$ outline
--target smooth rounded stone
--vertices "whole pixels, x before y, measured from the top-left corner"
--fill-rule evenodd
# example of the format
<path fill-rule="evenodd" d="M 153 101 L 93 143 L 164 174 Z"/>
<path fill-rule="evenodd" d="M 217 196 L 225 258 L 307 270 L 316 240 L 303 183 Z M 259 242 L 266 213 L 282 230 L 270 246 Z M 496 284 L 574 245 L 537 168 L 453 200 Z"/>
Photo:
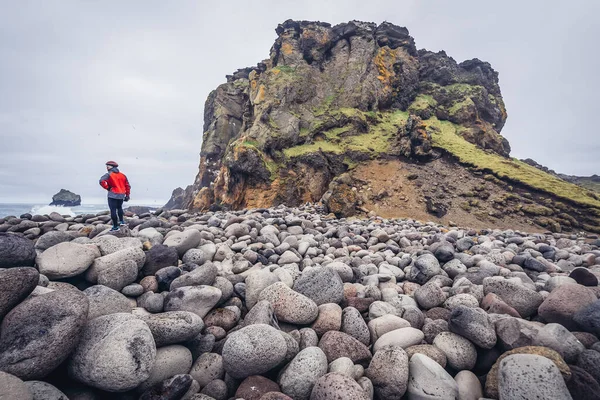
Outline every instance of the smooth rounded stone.
<path fill-rule="evenodd" d="M 337 372 L 353 378 L 354 370 L 355 365 L 350 358 L 346 357 L 340 357 L 330 363 L 328 367 L 328 372 Z"/>
<path fill-rule="evenodd" d="M 218 270 L 214 264 L 210 263 L 206 263 L 206 264 L 199 266 L 193 270 L 178 277 L 173 280 L 170 285 L 170 290 L 176 289 L 180 287 L 189 286 L 213 285 L 217 276 Z"/>
<path fill-rule="evenodd" d="M 302 350 L 307 347 L 311 347 L 318 346 L 319 339 L 316 333 L 313 329 L 309 328 L 303 328 L 299 330 L 300 338 L 299 345 L 299 349 Z"/>
<path fill-rule="evenodd" d="M 546 281 L 544 289 L 549 292 L 551 292 L 555 289 L 565 284 L 577 284 L 577 282 L 573 279 L 569 277 L 565 276 L 552 276 L 551 278 Z"/>
<path fill-rule="evenodd" d="M 154 365 L 151 370 L 149 378 L 137 387 L 138 392 L 142 392 L 148 389 L 152 386 L 176 375 L 189 373 L 192 366 L 192 354 L 186 347 L 179 345 L 170 345 L 157 349 Z"/>
<path fill-rule="evenodd" d="M 463 400 L 478 400 L 483 397 L 483 391 L 479 380 L 476 375 L 472 372 L 467 370 L 463 370 L 458 373 L 454 378 L 457 384 L 458 388 L 458 399 Z"/>
<path fill-rule="evenodd" d="M 33 267 L 36 257 L 36 253 L 33 242 L 31 240 L 9 233 L 4 233 L 0 232 L 0 268 L 25 267 Z"/>
<path fill-rule="evenodd" d="M 581 309 L 574 315 L 573 319 L 575 323 L 584 330 L 588 332 L 592 333 L 600 337 L 600 300 L 598 300 L 593 303 Z"/>
<path fill-rule="evenodd" d="M 225 369 L 223 366 L 223 358 L 220 354 L 214 353 L 202 353 L 196 360 L 189 373 L 200 385 L 201 388 L 207 385 L 212 381 L 216 379 L 222 379 L 225 375 Z"/>
<path fill-rule="evenodd" d="M 477 351 L 474 345 L 468 340 L 457 334 L 450 332 L 442 332 L 436 336 L 433 342 L 433 345 L 442 351 L 446 355 L 447 361 L 449 366 L 458 371 L 466 369 L 469 370 L 474 367 L 477 360 Z"/>
<path fill-rule="evenodd" d="M 541 323 L 526 320 L 518 318 L 508 317 L 506 318 L 502 318 L 496 321 L 495 324 L 498 341 L 503 349 L 508 350 L 524 346 L 529 346 L 533 344 L 534 339 L 542 325 Z"/>
<path fill-rule="evenodd" d="M 25 384 L 33 397 L 33 400 L 69 400 L 69 398 L 61 391 L 54 386 L 46 382 L 40 381 L 26 381 Z M 0 388 L 0 399 L 4 399 L 3 398 Z M 17 399 L 21 400 L 21 397 L 11 397 Z"/>
<path fill-rule="evenodd" d="M 234 327 L 238 321 L 240 314 L 239 310 L 236 312 L 229 308 L 217 308 L 210 311 L 204 318 L 205 325 L 209 327 L 213 326 L 217 326 L 222 328 L 226 331 L 228 331 Z"/>
<path fill-rule="evenodd" d="M 408 399 L 423 400 L 427 400 L 438 399 L 442 400 L 458 398 L 458 386 L 455 380 L 435 361 L 423 354 L 417 353 L 410 358 L 409 365 L 409 374 L 410 378 L 408 384 Z"/>
<path fill-rule="evenodd" d="M 374 387 L 374 391 L 378 398 L 385 399 L 399 399 L 403 396 L 407 389 L 409 374 L 409 359 L 405 350 L 398 346 L 390 346 L 375 352 L 370 364 L 365 372 L 366 376 L 370 379 Z"/>
<path fill-rule="evenodd" d="M 369 329 L 360 312 L 355 307 L 346 307 L 342 312 L 341 331 L 355 338 L 367 346 L 369 346 L 371 337 Z"/>
<path fill-rule="evenodd" d="M 202 265 L 207 261 L 207 257 L 205 253 L 200 249 L 195 248 L 191 248 L 185 252 L 182 258 L 183 263 L 187 264 L 191 264 Z"/>
<path fill-rule="evenodd" d="M 505 357 L 501 362 L 498 371 L 498 390 L 500 398 L 508 400 L 515 399 L 524 399 L 535 398 L 553 400 L 551 399 L 562 400 L 572 398 L 558 368 L 554 364 L 552 361 L 542 356 L 530 354 L 516 354 Z"/>
<path fill-rule="evenodd" d="M 247 308 L 251 310 L 259 300 L 259 296 L 264 289 L 279 281 L 279 278 L 267 268 L 254 272 L 247 276 L 245 281 L 246 285 L 245 299 Z"/>
<path fill-rule="evenodd" d="M 130 247 L 137 247 L 142 248 L 142 242 L 138 238 L 130 237 L 117 238 L 116 236 L 108 235 L 97 237 L 92 240 L 98 247 L 100 251 L 102 256 Z"/>
<path fill-rule="evenodd" d="M 507 304 L 498 296 L 493 293 L 488 293 L 481 302 L 481 308 L 490 314 L 504 314 L 518 318 L 520 318 L 519 313 L 512 307 Z"/>
<path fill-rule="evenodd" d="M 446 367 L 447 361 L 446 355 L 438 348 L 432 345 L 428 344 L 424 344 L 418 345 L 411 346 L 405 349 L 409 360 L 414 354 L 420 353 L 427 356 L 432 359 L 438 363 L 444 368 Z"/>
<path fill-rule="evenodd" d="M 88 288 L 83 291 L 89 302 L 89 311 L 86 317 L 90 320 L 103 315 L 118 313 L 131 313 L 132 307 L 128 299 L 122 293 L 102 285 L 95 285 Z"/>
<path fill-rule="evenodd" d="M 294 279 L 289 271 L 283 268 L 278 268 L 273 271 L 273 272 L 278 278 L 279 280 L 283 282 L 289 287 L 293 287 L 294 281 Z"/>
<path fill-rule="evenodd" d="M 196 247 L 201 243 L 202 237 L 199 231 L 195 229 L 188 229 L 181 232 L 175 232 L 164 239 L 163 245 L 168 247 L 172 247 L 176 249 L 179 257 L 183 257 L 184 254 L 189 250 Z"/>
<path fill-rule="evenodd" d="M 466 307 L 475 308 L 479 307 L 479 302 L 476 297 L 470 294 L 465 293 L 461 293 L 450 297 L 444 302 L 444 307 L 450 310 L 453 310 L 458 307 Z"/>
<path fill-rule="evenodd" d="M 425 313 L 426 317 L 433 320 L 437 320 L 439 319 L 447 321 L 450 317 L 451 313 L 451 311 L 445 308 L 437 307 L 436 307 L 429 310 Z"/>
<path fill-rule="evenodd" d="M 299 278 L 295 280 L 293 288 L 296 292 L 300 293 L 314 301 L 318 305 L 329 303 L 334 303 L 339 304 L 343 298 L 343 282 L 337 273 L 332 269 L 325 267 L 313 268 L 303 271 Z"/>
<path fill-rule="evenodd" d="M 25 380 L 42 378 L 50 373 L 64 361 L 75 348 L 87 320 L 89 303 L 85 295 L 77 290 L 59 290 L 28 298 L 12 309 L 4 318 L 0 327 L 0 370 L 4 371 Z"/>
<path fill-rule="evenodd" d="M 339 331 L 342 325 L 342 311 L 341 307 L 337 304 L 333 303 L 327 303 L 318 306 L 318 316 L 311 326 L 312 329 L 316 332 L 319 337 L 328 331 Z"/>
<path fill-rule="evenodd" d="M 356 364 L 360 364 L 366 367 L 371 359 L 371 353 L 365 345 L 353 337 L 342 332 L 334 331 L 329 331 L 324 334 L 319 342 L 319 346 L 323 351 L 327 357 L 327 361 L 331 362 L 340 357 L 348 357 Z"/>
<path fill-rule="evenodd" d="M 254 375 L 248 377 L 241 382 L 235 393 L 235 398 L 242 398 L 245 400 L 256 400 L 265 399 L 265 394 L 272 392 L 279 392 L 280 388 L 279 385 L 271 380 L 260 375 Z M 273 397 L 271 398 L 275 399 L 277 398 Z"/>
<path fill-rule="evenodd" d="M 121 291 L 123 288 L 136 280 L 138 273 L 138 265 L 132 260 L 126 260 L 102 270 L 98 273 L 97 283 L 118 291 Z"/>
<path fill-rule="evenodd" d="M 138 305 L 150 313 L 158 313 L 162 312 L 164 308 L 165 296 L 159 293 L 147 292 L 142 295 L 143 296 L 138 297 L 137 302 Z"/>
<path fill-rule="evenodd" d="M 124 261 L 131 260 L 135 262 L 138 268 L 138 270 L 142 268 L 145 262 L 146 257 L 144 252 L 142 249 L 135 247 L 130 247 L 95 259 L 90 267 L 85 272 L 85 279 L 91 283 L 96 283 L 98 279 L 98 273 Z"/>
<path fill-rule="evenodd" d="M 300 257 L 299 257 L 293 252 L 288 250 L 283 253 L 279 258 L 277 262 L 280 265 L 290 264 L 294 263 L 298 263 L 302 261 Z"/>
<path fill-rule="evenodd" d="M 126 296 L 132 297 L 136 297 L 142 295 L 144 292 L 144 288 L 142 285 L 135 283 L 125 286 L 120 292 Z"/>
<path fill-rule="evenodd" d="M 448 275 L 451 279 L 453 279 L 460 274 L 467 272 L 467 268 L 460 260 L 456 259 L 452 259 L 444 264 L 442 268 Z"/>
<path fill-rule="evenodd" d="M 319 378 L 327 373 L 328 365 L 327 358 L 324 352 L 318 347 L 307 347 L 298 353 L 288 365 L 281 371 L 278 381 L 281 391 L 292 398 L 302 400 L 310 398 L 311 392 L 316 382 Z"/>
<path fill-rule="evenodd" d="M 59 231 L 50 231 L 45 233 L 38 238 L 35 244 L 35 249 L 41 251 L 45 250 L 60 243 L 65 242 L 72 241 L 73 237 L 71 233 Z"/>
<path fill-rule="evenodd" d="M 494 325 L 490 321 L 488 315 L 485 311 L 479 308 L 471 308 L 463 306 L 459 306 L 452 311 L 449 322 L 449 327 L 450 331 L 458 334 L 469 340 L 476 345 L 485 349 L 489 349 L 495 346 L 497 339 L 496 333 Z"/>
<path fill-rule="evenodd" d="M 541 294 L 524 286 L 508 280 L 503 280 L 496 278 L 487 278 L 483 280 L 484 294 L 493 293 L 499 296 L 507 304 L 512 307 L 524 318 L 529 317 L 537 312 L 538 308 L 544 300 Z"/>
<path fill-rule="evenodd" d="M 379 301 L 374 301 L 369 307 L 369 319 L 373 320 L 374 319 L 387 315 L 392 315 L 400 317 L 401 311 L 393 305 L 387 302 Z"/>
<path fill-rule="evenodd" d="M 570 366 L 572 375 L 571 379 L 567 381 L 567 387 L 573 399 L 582 400 L 600 400 L 600 385 L 593 376 L 581 368 L 573 365 Z"/>
<path fill-rule="evenodd" d="M 333 372 L 325 375 L 318 379 L 313 388 L 310 398 L 310 400 L 337 400 L 341 399 L 364 400 L 370 400 L 366 393 L 358 383 L 353 379 L 342 374 Z"/>
<path fill-rule="evenodd" d="M 140 319 L 146 323 L 153 335 L 156 346 L 161 346 L 183 342 L 194 339 L 204 328 L 203 320 L 195 313 L 187 311 L 172 311 L 140 317 Z"/>
<path fill-rule="evenodd" d="M 211 286 L 202 285 L 198 286 L 186 286 L 178 288 L 172 291 L 166 296 L 164 306 L 164 311 L 188 311 L 193 312 L 202 318 L 220 301 L 222 294 L 220 290 Z"/>
<path fill-rule="evenodd" d="M 35 400 L 29 386 L 25 384 L 22 380 L 15 376 L 6 372 L 0 371 L 0 399 L 5 400 Z"/>
<path fill-rule="evenodd" d="M 586 348 L 590 348 L 596 343 L 600 340 L 593 334 L 585 332 L 572 332 L 572 333 Z"/>
<path fill-rule="evenodd" d="M 141 271 L 144 276 L 154 275 L 158 271 L 163 268 L 170 266 L 176 266 L 178 263 L 178 254 L 176 248 L 165 246 L 161 244 L 155 244 L 151 249 L 146 252 L 146 259 Z"/>
<path fill-rule="evenodd" d="M 239 379 L 254 375 L 261 374 L 270 370 L 281 363 L 285 359 L 288 348 L 285 340 L 278 330 L 268 325 L 262 324 L 257 324 L 244 327 L 232 333 L 228 336 L 222 351 L 224 368 L 231 376 Z"/>
<path fill-rule="evenodd" d="M 599 380 L 600 378 L 600 352 L 593 350 L 585 350 L 579 355 L 577 360 L 576 365 L 580 367 L 594 377 L 594 379 Z"/>
<path fill-rule="evenodd" d="M 203 388 L 202 387 L 201 393 L 210 397 L 216 400 L 228 400 L 228 385 L 222 380 L 218 379 L 212 381 Z"/>
<path fill-rule="evenodd" d="M 438 284 L 437 282 L 431 281 L 420 287 L 415 291 L 414 296 L 416 300 L 420 307 L 427 310 L 438 306 L 442 304 L 446 301 L 447 295 Z"/>
<path fill-rule="evenodd" d="M 394 330 L 402 328 L 410 327 L 410 323 L 399 316 L 388 314 L 389 315 L 384 315 L 369 321 L 368 326 L 370 332 L 371 342 L 374 343 L 383 335 Z"/>
<path fill-rule="evenodd" d="M 87 385 L 111 392 L 117 392 L 130 390 L 136 387 L 149 378 L 155 361 L 156 349 L 152 334 L 146 323 L 129 314 L 119 313 L 97 317 L 87 323 L 80 342 L 69 360 L 68 367 L 70 376 Z"/>
<path fill-rule="evenodd" d="M 563 284 L 552 291 L 538 308 L 538 313 L 546 322 L 553 323 L 558 323 L 570 330 L 576 330 L 578 326 L 572 317 L 580 310 L 597 301 L 597 298 L 593 291 L 587 287 L 577 284 Z"/>
<path fill-rule="evenodd" d="M 270 325 L 276 327 L 276 322 L 274 314 L 274 310 L 271 304 L 268 301 L 264 300 L 257 303 L 246 315 L 243 322 L 243 326 L 246 326 L 254 324 L 265 324 Z"/>
<path fill-rule="evenodd" d="M 567 381 L 571 379 L 570 367 L 565 362 L 558 352 L 546 347 L 536 346 L 526 346 L 510 350 L 500 355 L 491 367 L 487 376 L 485 384 L 485 396 L 496 399 L 499 395 L 498 390 L 498 373 L 500 364 L 503 359 L 514 354 L 531 354 L 544 357 L 552 361 L 559 370 L 564 380 Z"/>
<path fill-rule="evenodd" d="M 404 349 L 417 344 L 420 344 L 424 338 L 423 332 L 412 327 L 405 327 L 388 332 L 379 337 L 373 346 L 373 351 L 375 352 L 388 346 L 397 346 Z"/>
<path fill-rule="evenodd" d="M 14 307 L 26 298 L 36 287 L 40 278 L 38 271 L 34 268 L 30 267 L 16 267 L 4 270 L 0 270 L 0 321 Z"/>
<path fill-rule="evenodd" d="M 159 290 L 160 291 L 170 291 L 170 286 L 175 279 L 182 275 L 182 269 L 176 266 L 168 266 L 157 271 L 155 275 Z"/>
<path fill-rule="evenodd" d="M 335 271 L 339 276 L 342 282 L 352 282 L 354 279 L 354 274 L 350 266 L 342 262 L 335 261 L 325 265 L 329 268 Z"/>
<path fill-rule="evenodd" d="M 425 284 L 430 279 L 437 275 L 441 274 L 442 270 L 440 267 L 439 262 L 434 255 L 430 254 L 423 254 L 417 258 L 413 264 L 410 268 L 409 272 L 406 277 L 410 281 L 415 282 L 421 285 Z"/>
<path fill-rule="evenodd" d="M 303 325 L 312 323 L 318 317 L 318 308 L 316 303 L 309 298 L 293 290 L 282 282 L 277 282 L 262 290 L 259 296 L 259 300 L 268 300 L 272 305 L 278 320 L 289 323 Z"/>
<path fill-rule="evenodd" d="M 85 245 L 68 242 L 63 242 L 49 248 L 37 257 L 36 261 L 39 271 L 51 279 L 59 279 L 72 277 L 80 274 L 84 272 L 91 266 L 95 259 L 101 256 L 98 248 L 94 245 Z"/>
<path fill-rule="evenodd" d="M 144 292 L 152 291 L 153 292 L 157 292 L 158 290 L 158 283 L 155 276 L 153 275 L 151 276 L 147 276 L 141 279 L 140 281 L 140 285 L 144 288 Z"/>
<path fill-rule="evenodd" d="M 579 284 L 586 286 L 593 287 L 599 285 L 598 277 L 592 273 L 589 269 L 583 267 L 579 267 L 574 269 L 569 273 L 569 277 L 575 280 Z"/>
<path fill-rule="evenodd" d="M 585 350 L 585 348 L 582 343 L 578 341 L 576 337 L 563 326 L 555 323 L 551 323 L 540 328 L 532 343 L 533 345 L 544 346 L 555 350 L 564 358 L 567 363 L 574 363 L 579 354 Z"/>
<path fill-rule="evenodd" d="M 139 398 L 139 400 L 175 400 L 184 399 L 193 387 L 194 382 L 191 376 L 187 374 L 179 374 L 164 380 L 156 384 L 142 394 Z M 187 399 L 195 399 L 198 394 L 193 394 Z M 207 397 L 207 400 L 212 398 Z"/>

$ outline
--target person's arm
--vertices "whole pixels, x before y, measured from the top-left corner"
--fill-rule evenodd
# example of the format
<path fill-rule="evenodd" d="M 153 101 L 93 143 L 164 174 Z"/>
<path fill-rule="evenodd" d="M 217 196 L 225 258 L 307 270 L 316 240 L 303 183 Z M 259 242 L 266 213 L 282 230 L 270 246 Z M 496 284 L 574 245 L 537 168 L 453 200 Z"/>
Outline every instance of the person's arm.
<path fill-rule="evenodd" d="M 129 197 L 130 195 L 130 190 L 131 188 L 127 177 L 125 175 L 125 182 L 126 192 L 126 196 Z"/>
<path fill-rule="evenodd" d="M 108 182 L 110 175 L 111 174 L 107 173 L 102 176 L 99 181 L 100 186 L 107 190 L 110 190 L 110 186 Z"/>

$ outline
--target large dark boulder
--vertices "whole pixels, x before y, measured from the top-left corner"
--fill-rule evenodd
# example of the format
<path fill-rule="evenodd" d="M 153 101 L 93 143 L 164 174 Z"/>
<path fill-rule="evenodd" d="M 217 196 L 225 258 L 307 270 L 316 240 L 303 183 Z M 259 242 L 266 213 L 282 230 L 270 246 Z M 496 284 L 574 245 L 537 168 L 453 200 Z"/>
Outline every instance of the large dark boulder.
<path fill-rule="evenodd" d="M 30 240 L 23 237 L 8 233 L 0 233 L 0 268 L 7 268 L 23 266 L 33 266 L 36 258 L 36 254 L 33 241 Z"/>
<path fill-rule="evenodd" d="M 88 308 L 89 304 L 86 296 L 78 290 L 72 289 L 62 289 L 45 294 L 29 298 L 21 303 L 6 315 L 0 327 L 0 370 L 10 373 L 24 380 L 40 379 L 46 376 L 67 359 L 71 352 L 75 349 L 87 320 Z"/>
<path fill-rule="evenodd" d="M 39 273 L 35 268 L 29 267 L 17 267 L 0 271 L 0 320 L 15 306 L 24 299 L 34 290 L 38 283 L 39 279 Z"/>
<path fill-rule="evenodd" d="M 81 203 L 81 196 L 71 192 L 65 189 L 61 189 L 58 193 L 53 196 L 50 205 L 57 206 L 79 206 Z"/>

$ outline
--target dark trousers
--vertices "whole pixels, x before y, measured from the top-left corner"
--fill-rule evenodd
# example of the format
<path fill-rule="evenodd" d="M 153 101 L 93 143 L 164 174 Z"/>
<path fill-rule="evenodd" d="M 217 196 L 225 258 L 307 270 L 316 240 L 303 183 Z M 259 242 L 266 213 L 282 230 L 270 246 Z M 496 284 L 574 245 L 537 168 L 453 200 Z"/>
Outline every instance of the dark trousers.
<path fill-rule="evenodd" d="M 124 219 L 122 205 L 124 200 L 122 199 L 118 199 L 108 198 L 108 204 L 110 209 L 111 217 L 113 224 L 113 226 L 117 226 L 119 225 L 119 221 L 123 221 Z M 118 213 L 118 218 L 117 216 Z"/>

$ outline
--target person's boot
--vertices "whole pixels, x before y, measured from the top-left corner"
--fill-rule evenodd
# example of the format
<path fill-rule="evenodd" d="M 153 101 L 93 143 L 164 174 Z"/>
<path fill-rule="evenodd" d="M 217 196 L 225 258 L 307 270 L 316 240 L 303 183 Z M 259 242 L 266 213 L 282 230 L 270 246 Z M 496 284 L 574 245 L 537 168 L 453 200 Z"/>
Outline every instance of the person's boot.
<path fill-rule="evenodd" d="M 127 225 L 123 220 L 119 222 L 120 227 L 121 226 L 123 226 Z"/>
<path fill-rule="evenodd" d="M 112 231 L 118 231 L 120 229 L 119 226 L 114 226 L 109 230 Z"/>

